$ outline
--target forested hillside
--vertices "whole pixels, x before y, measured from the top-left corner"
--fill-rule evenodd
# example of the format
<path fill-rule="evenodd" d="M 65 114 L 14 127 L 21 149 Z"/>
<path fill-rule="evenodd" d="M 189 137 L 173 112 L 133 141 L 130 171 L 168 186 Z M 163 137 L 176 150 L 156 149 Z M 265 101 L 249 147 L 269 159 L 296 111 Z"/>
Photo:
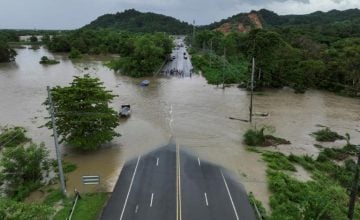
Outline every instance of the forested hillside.
<path fill-rule="evenodd" d="M 96 28 L 109 28 L 123 31 L 127 31 L 141 33 L 145 33 L 164 32 L 172 34 L 187 34 L 192 30 L 192 26 L 185 22 L 182 22 L 172 17 L 167 16 L 148 12 L 149 13 L 144 13 L 137 11 L 133 9 L 123 11 L 115 14 L 108 14 L 101 16 L 84 27 L 92 29 Z"/>
<path fill-rule="evenodd" d="M 242 83 L 246 86 L 250 77 L 250 61 L 253 56 L 256 61 L 256 88 L 273 87 L 277 88 L 287 86 L 294 88 L 296 92 L 304 92 L 308 88 L 318 88 L 353 96 L 360 97 L 360 10 L 355 9 L 345 11 L 316 12 L 308 15 L 293 15 L 281 16 L 266 10 L 262 10 L 248 14 L 240 14 L 202 28 L 196 35 L 195 39 L 191 39 L 194 49 L 193 61 L 196 67 L 202 70 L 209 83 L 216 84 L 225 80 L 225 83 Z M 227 62 L 226 68 L 222 67 L 224 62 Z M 246 71 L 240 67 L 248 66 Z M 225 77 L 222 76 L 225 71 Z"/>

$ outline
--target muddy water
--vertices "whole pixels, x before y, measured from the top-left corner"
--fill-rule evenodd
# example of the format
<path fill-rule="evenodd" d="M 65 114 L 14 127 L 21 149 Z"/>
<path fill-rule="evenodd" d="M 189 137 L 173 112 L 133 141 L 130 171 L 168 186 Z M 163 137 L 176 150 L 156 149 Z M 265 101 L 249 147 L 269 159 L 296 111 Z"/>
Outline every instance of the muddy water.
<path fill-rule="evenodd" d="M 152 82 L 148 88 L 142 88 L 137 85 L 144 79 L 133 79 L 115 74 L 106 68 L 98 61 L 93 60 L 73 62 L 61 54 L 55 55 L 42 48 L 36 51 L 26 49 L 17 51 L 16 63 L 0 64 L 0 125 L 16 125 L 25 127 L 35 142 L 45 142 L 54 157 L 53 142 L 49 129 L 39 127 L 44 124 L 44 118 L 48 114 L 42 104 L 46 96 L 46 86 L 65 85 L 71 82 L 73 76 L 88 73 L 101 79 L 107 88 L 113 90 L 114 94 L 119 95 L 114 101 L 113 106 L 118 109 L 121 104 L 132 104 L 133 113 L 130 119 L 123 121 L 117 129 L 122 135 L 107 146 L 97 152 L 81 154 L 65 148 L 63 152 L 67 160 L 78 164 L 78 169 L 69 175 L 68 190 L 90 191 L 96 189 L 111 191 L 124 162 L 131 158 L 167 143 L 171 134 L 169 123 L 171 117 L 169 112 L 172 108 L 173 130 L 178 143 L 186 148 L 193 150 L 203 158 L 215 162 L 228 168 L 238 175 L 248 191 L 253 191 L 258 198 L 267 203 L 269 194 L 266 187 L 265 166 L 257 154 L 247 152 L 242 144 L 242 135 L 250 126 L 246 123 L 231 120 L 227 117 L 247 118 L 249 98 L 247 92 L 234 88 L 220 89 L 207 85 L 205 80 L 200 76 L 189 78 L 147 78 Z M 360 143 L 360 104 L 359 100 L 341 97 L 326 92 L 310 91 L 303 95 L 298 95 L 286 90 L 269 90 L 260 95 L 255 96 L 255 112 L 269 112 L 268 118 L 255 118 L 255 123 L 258 127 L 264 124 L 276 127 L 275 134 L 293 142 L 290 146 L 281 146 L 272 149 L 287 153 L 308 154 L 317 154 L 318 149 L 313 146 L 315 140 L 308 135 L 317 129 L 316 124 L 328 126 L 341 133 L 349 132 L 354 143 Z M 102 184 L 93 188 L 81 184 L 81 175 L 100 175 Z M 52 66 L 43 66 L 38 63 L 42 55 L 58 58 L 62 63 Z"/>

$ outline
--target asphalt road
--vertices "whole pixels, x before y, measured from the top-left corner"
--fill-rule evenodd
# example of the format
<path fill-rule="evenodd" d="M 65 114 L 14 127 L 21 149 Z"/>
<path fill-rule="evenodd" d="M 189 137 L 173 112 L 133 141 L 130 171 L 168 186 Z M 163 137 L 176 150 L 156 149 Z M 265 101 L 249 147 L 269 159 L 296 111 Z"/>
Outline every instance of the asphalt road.
<path fill-rule="evenodd" d="M 191 63 L 190 56 L 187 51 L 186 46 L 184 42 L 184 38 L 177 38 L 175 41 L 175 45 L 184 45 L 181 47 L 175 48 L 172 53 L 171 56 L 175 57 L 175 59 L 174 60 L 167 63 L 162 70 L 162 74 L 165 75 L 170 76 L 169 72 L 171 71 L 169 70 L 178 70 L 178 72 L 183 72 L 183 75 L 174 75 L 172 76 L 185 77 L 191 77 L 191 75 L 190 71 L 193 67 Z M 187 59 L 184 58 L 187 57 Z"/>
<path fill-rule="evenodd" d="M 101 218 L 103 220 L 176 220 L 249 220 L 256 219 L 253 210 L 248 201 L 246 193 L 241 186 L 236 181 L 232 179 L 224 169 L 208 162 L 204 161 L 188 152 L 181 150 L 181 146 L 177 146 L 173 143 L 130 161 L 126 163 L 123 168 L 111 197 L 103 211 Z"/>

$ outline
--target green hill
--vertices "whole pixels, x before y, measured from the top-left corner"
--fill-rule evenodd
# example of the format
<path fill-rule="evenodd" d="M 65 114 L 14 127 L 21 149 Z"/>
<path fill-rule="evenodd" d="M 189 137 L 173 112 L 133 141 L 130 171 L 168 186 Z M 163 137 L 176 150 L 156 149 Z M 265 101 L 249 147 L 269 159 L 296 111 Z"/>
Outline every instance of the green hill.
<path fill-rule="evenodd" d="M 89 24 L 83 27 L 93 29 L 103 28 L 107 28 L 126 31 L 141 33 L 166 32 L 172 34 L 187 34 L 192 30 L 192 26 L 185 22 L 183 22 L 172 17 L 149 12 L 146 13 L 140 12 L 134 9 L 130 9 L 123 12 L 119 12 L 115 14 L 106 14 L 97 18 Z"/>
<path fill-rule="evenodd" d="M 328 12 L 324 12 L 318 11 L 310 14 L 302 15 L 285 15 L 281 16 L 271 11 L 265 10 L 267 9 L 263 9 L 257 12 L 262 18 L 266 25 L 275 26 L 283 26 L 281 27 L 288 26 L 299 25 L 303 26 L 310 25 L 326 25 L 334 23 L 349 22 L 353 21 L 354 22 L 360 22 L 360 9 L 351 9 L 343 11 L 336 10 L 332 10 Z"/>
<path fill-rule="evenodd" d="M 248 32 L 255 28 L 263 28 L 276 30 L 279 32 L 287 31 L 305 33 L 310 35 L 321 34 L 323 39 L 319 39 L 317 40 L 325 42 L 338 40 L 338 38 L 351 37 L 360 37 L 360 9 L 351 9 L 343 11 L 334 10 L 327 12 L 322 12 L 318 11 L 310 14 L 302 15 L 279 15 L 271 11 L 264 9 L 257 11 L 253 11 L 249 13 L 241 13 L 211 24 L 200 27 L 203 29 L 217 30 L 227 34 L 232 31 L 239 32 Z M 315 35 L 314 38 L 318 38 Z"/>

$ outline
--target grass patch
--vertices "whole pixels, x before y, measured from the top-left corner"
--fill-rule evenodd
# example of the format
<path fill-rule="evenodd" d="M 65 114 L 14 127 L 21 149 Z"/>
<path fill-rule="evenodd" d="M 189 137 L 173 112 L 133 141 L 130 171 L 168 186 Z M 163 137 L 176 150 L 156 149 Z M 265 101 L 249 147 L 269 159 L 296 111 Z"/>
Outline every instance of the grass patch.
<path fill-rule="evenodd" d="M 311 171 L 315 169 L 314 160 L 309 156 L 308 155 L 304 156 L 298 156 L 291 154 L 290 154 L 288 158 L 289 161 L 295 163 L 299 164 L 300 165 L 305 169 L 308 171 Z"/>
<path fill-rule="evenodd" d="M 319 173 L 315 174 L 316 178 L 316 181 L 309 181 L 305 183 L 299 181 L 280 171 L 276 171 L 270 169 L 266 172 L 269 180 L 269 187 L 273 194 L 270 198 L 270 205 L 272 208 L 272 216 L 268 219 L 347 219 L 347 210 L 348 196 L 345 188 L 343 188 L 325 176 Z M 358 219 L 360 213 L 359 206 L 357 206 L 356 213 Z"/>
<path fill-rule="evenodd" d="M 77 165 L 66 161 L 64 161 L 63 164 L 63 169 L 64 173 L 69 173 L 75 171 L 77 169 Z"/>
<path fill-rule="evenodd" d="M 59 190 L 55 190 L 51 192 L 46 196 L 46 197 L 43 202 L 43 204 L 50 206 L 54 206 L 54 204 L 64 199 L 66 199 L 66 198 L 63 193 Z"/>
<path fill-rule="evenodd" d="M 346 159 L 343 166 L 338 165 L 332 161 L 340 155 L 345 154 L 349 156 L 354 154 L 354 146 L 347 145 L 341 149 L 323 149 L 316 160 L 308 155 L 303 156 L 291 155 L 287 157 L 284 154 L 265 151 L 262 155 L 268 166 L 267 175 L 269 188 L 272 193 L 270 200 L 270 205 L 272 209 L 272 214 L 265 219 L 347 219 L 347 209 L 349 197 L 349 192 L 348 190 L 351 186 L 356 165 L 353 159 Z M 286 173 L 287 170 L 294 171 L 293 163 L 299 164 L 312 174 L 312 181 L 302 182 L 297 180 Z M 360 205 L 357 203 L 354 219 L 360 219 Z"/>
<path fill-rule="evenodd" d="M 93 219 L 97 219 L 97 218 L 101 212 L 104 205 L 108 198 L 108 193 L 98 193 L 94 194 L 90 194 L 82 195 L 81 199 L 79 199 L 72 219 L 75 220 Z M 55 215 L 54 220 L 63 220 L 67 218 L 70 212 L 70 210 L 72 206 L 72 202 L 68 201 L 65 203 L 65 207 L 61 210 Z"/>
<path fill-rule="evenodd" d="M 65 173 L 69 173 L 75 171 L 77 169 L 77 165 L 70 162 L 69 162 L 62 160 L 62 165 L 64 174 Z M 59 172 L 58 169 L 58 165 L 57 160 L 53 159 L 52 161 L 51 159 L 51 164 L 54 169 L 54 170 L 57 174 Z"/>
<path fill-rule="evenodd" d="M 243 57 L 237 57 L 227 58 L 225 68 L 224 67 L 224 61 L 223 57 L 212 54 L 210 59 L 210 55 L 205 53 L 200 52 L 192 53 L 192 63 L 196 70 L 202 71 L 203 75 L 206 79 L 209 84 L 218 85 L 223 83 L 227 84 L 240 83 L 248 80 L 247 76 L 248 66 L 248 61 Z M 211 59 L 211 64 L 209 63 Z"/>
<path fill-rule="evenodd" d="M 262 154 L 262 156 L 263 160 L 267 162 L 269 167 L 272 169 L 277 170 L 281 170 L 296 171 L 296 169 L 294 165 L 290 162 L 284 154 L 277 152 L 271 152 L 267 151 Z"/>
<path fill-rule="evenodd" d="M 261 153 L 263 152 L 255 147 L 251 147 L 249 146 L 245 148 L 247 151 L 257 153 Z"/>
<path fill-rule="evenodd" d="M 332 131 L 327 127 L 325 128 L 312 133 L 316 140 L 320 142 L 333 142 L 337 140 L 341 140 L 345 139 L 344 136 L 339 135 L 337 132 Z"/>

